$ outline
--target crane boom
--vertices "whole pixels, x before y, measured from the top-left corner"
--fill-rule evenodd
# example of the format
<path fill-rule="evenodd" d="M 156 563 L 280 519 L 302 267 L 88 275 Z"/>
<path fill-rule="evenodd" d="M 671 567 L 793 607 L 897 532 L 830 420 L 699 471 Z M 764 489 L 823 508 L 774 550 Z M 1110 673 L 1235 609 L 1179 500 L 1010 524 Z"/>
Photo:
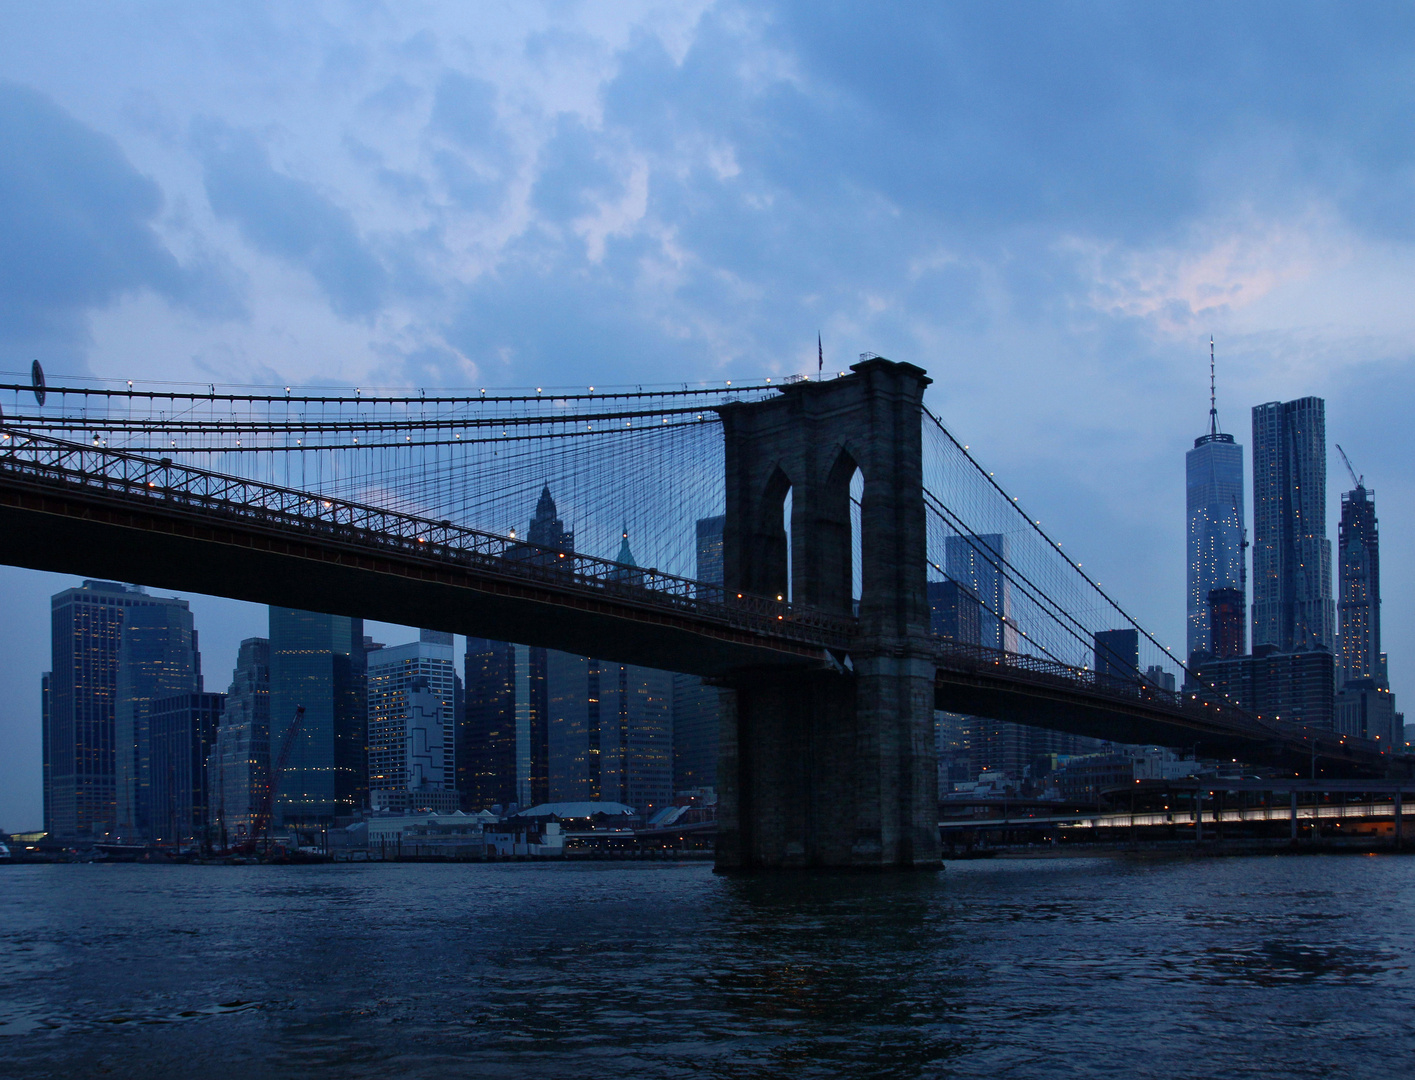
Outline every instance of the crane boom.
<path fill-rule="evenodd" d="M 1336 448 L 1353 481 L 1354 487 L 1359 488 L 1364 487 L 1364 476 L 1358 476 L 1347 455 L 1340 445 L 1336 443 Z"/>
<path fill-rule="evenodd" d="M 252 844 L 256 843 L 261 834 L 267 832 L 273 815 L 273 806 L 279 783 L 287 766 L 292 749 L 299 731 L 302 725 L 305 709 L 303 705 L 297 705 L 294 715 L 283 736 L 278 755 L 270 770 L 266 787 L 260 806 L 253 819 L 250 835 Z"/>

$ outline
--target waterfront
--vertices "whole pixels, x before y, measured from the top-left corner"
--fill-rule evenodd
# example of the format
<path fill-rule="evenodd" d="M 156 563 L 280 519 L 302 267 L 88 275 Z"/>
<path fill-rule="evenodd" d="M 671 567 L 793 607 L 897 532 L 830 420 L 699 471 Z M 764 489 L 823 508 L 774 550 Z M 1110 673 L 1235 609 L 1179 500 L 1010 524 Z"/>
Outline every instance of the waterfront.
<path fill-rule="evenodd" d="M 536 864 L 259 867 L 92 865 L 5 867 L 0 877 L 0 1074 L 20 1076 L 516 1077 L 1017 1076 L 1378 1076 L 1403 1074 L 1415 1049 L 1415 979 L 1411 973 L 1415 860 L 1396 857 L 1005 860 L 952 864 L 942 874 L 751 878 L 716 877 L 706 865 Z"/>

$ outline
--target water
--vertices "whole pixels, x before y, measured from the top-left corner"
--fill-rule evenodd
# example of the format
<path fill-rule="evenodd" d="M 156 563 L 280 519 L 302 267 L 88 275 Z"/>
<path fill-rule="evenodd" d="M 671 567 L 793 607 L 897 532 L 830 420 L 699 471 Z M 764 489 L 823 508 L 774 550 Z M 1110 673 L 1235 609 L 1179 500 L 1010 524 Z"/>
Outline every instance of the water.
<path fill-rule="evenodd" d="M 1414 858 L 1313 857 L 1201 860 L 1070 859 L 952 863 L 942 875 L 722 878 L 703 865 L 569 864 L 232 867 L 93 865 L 0 867 L 0 1076 L 283 1077 L 749 1078 L 756 1077 L 1389 1077 L 1409 1074 L 1415 1053 Z"/>

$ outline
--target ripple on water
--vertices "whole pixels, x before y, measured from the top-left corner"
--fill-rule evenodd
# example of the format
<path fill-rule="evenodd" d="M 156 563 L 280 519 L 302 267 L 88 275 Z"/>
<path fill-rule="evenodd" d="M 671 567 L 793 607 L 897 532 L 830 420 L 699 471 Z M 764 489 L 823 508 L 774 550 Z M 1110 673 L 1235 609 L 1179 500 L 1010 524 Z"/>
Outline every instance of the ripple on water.
<path fill-rule="evenodd" d="M 257 867 L 12 867 L 0 905 L 0 1055 L 33 1076 L 142 1071 L 145 1080 L 168 1076 L 369 1077 L 675 1077 L 1178 1076 L 1401 1075 L 1415 1044 L 1408 1022 L 1415 1000 L 1408 973 L 1415 860 L 1234 859 L 1214 861 L 1035 860 L 961 864 L 939 875 L 718 878 L 702 865 Z"/>

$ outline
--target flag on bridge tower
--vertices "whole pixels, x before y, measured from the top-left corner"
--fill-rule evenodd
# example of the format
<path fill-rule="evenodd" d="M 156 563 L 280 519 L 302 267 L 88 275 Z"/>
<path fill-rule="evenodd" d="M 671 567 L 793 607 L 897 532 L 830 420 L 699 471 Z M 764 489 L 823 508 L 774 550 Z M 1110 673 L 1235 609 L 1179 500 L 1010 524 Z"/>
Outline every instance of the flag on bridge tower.
<path fill-rule="evenodd" d="M 823 350 L 821 342 L 821 337 L 818 330 L 818 381 L 823 380 Z"/>

